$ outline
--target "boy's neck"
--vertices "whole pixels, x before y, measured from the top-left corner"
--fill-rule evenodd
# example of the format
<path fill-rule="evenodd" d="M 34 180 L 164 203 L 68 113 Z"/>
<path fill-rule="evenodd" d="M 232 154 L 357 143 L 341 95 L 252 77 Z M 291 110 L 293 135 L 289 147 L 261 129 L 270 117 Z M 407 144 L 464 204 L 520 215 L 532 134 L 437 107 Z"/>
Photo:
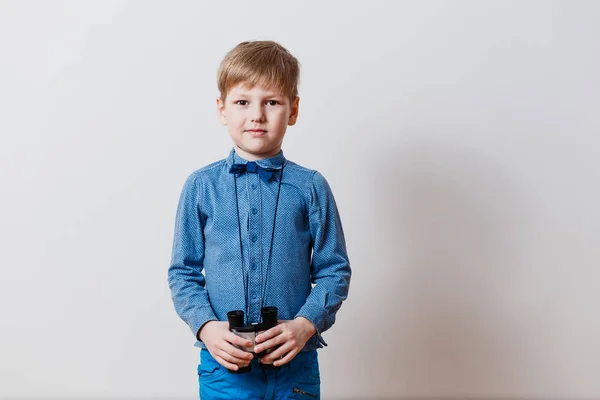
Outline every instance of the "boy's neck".
<path fill-rule="evenodd" d="M 266 159 L 271 158 L 280 153 L 281 147 L 278 148 L 272 152 L 265 154 L 260 154 L 260 155 L 248 153 L 238 147 L 238 146 L 234 145 L 234 149 L 236 154 L 241 158 L 247 161 L 254 161 Z"/>

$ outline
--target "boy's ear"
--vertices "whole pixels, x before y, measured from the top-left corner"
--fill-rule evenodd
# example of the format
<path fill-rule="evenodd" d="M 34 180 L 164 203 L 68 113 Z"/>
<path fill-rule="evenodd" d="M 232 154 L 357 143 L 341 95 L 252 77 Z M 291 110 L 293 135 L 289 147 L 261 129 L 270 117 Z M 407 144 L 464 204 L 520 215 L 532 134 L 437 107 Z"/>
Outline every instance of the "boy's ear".
<path fill-rule="evenodd" d="M 217 111 L 219 119 L 222 125 L 227 125 L 227 121 L 225 115 L 225 107 L 224 102 L 220 99 L 222 98 L 217 98 L 216 101 Z"/>
<path fill-rule="evenodd" d="M 295 124 L 297 120 L 299 109 L 299 103 L 300 99 L 298 95 L 294 100 L 291 105 L 291 112 L 289 117 L 288 124 L 290 126 L 295 125 Z"/>

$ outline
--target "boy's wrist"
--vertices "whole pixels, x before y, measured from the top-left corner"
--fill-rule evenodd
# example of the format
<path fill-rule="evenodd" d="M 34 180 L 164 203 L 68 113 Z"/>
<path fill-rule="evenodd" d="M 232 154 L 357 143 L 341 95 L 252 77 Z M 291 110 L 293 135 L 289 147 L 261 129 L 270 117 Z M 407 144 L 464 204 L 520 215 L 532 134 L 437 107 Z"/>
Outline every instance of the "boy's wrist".
<path fill-rule="evenodd" d="M 307 337 L 311 337 L 317 332 L 316 328 L 312 322 L 306 318 L 302 316 L 300 316 L 295 318 L 295 320 L 296 320 L 302 324 L 303 328 L 307 333 Z"/>
<path fill-rule="evenodd" d="M 203 330 L 209 323 L 217 321 L 215 320 L 210 320 L 208 321 L 207 321 L 202 325 L 198 331 L 196 336 L 199 341 L 204 341 L 201 338 L 201 334 Z"/>

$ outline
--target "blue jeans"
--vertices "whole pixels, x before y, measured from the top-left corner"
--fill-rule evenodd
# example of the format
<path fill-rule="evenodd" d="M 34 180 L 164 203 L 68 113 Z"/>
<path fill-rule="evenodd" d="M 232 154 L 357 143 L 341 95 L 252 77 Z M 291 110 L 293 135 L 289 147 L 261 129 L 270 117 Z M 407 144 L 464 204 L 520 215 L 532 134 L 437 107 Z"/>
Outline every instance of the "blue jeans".
<path fill-rule="evenodd" d="M 200 349 L 200 363 L 198 368 L 200 400 L 215 400 L 250 399 L 273 400 L 291 399 L 310 400 L 320 399 L 320 377 L 318 359 L 316 350 L 301 352 L 290 362 L 275 370 L 262 370 L 257 359 L 252 360 L 252 372 L 240 374 L 231 374 L 213 358 L 207 349 Z"/>

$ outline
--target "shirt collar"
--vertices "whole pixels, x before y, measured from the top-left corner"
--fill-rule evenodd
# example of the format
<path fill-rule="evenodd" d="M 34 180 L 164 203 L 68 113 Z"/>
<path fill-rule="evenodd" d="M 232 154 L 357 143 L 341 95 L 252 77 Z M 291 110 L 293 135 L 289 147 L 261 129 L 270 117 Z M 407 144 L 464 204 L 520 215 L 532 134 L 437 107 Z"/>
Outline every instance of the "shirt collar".
<path fill-rule="evenodd" d="M 283 164 L 286 160 L 283 153 L 282 149 L 278 154 L 270 158 L 262 159 L 254 161 L 257 165 L 263 168 L 268 168 L 277 170 L 281 169 Z M 241 157 L 235 152 L 235 148 L 232 148 L 226 160 L 227 165 L 229 170 L 234 163 L 239 164 L 245 164 L 249 161 Z"/>

